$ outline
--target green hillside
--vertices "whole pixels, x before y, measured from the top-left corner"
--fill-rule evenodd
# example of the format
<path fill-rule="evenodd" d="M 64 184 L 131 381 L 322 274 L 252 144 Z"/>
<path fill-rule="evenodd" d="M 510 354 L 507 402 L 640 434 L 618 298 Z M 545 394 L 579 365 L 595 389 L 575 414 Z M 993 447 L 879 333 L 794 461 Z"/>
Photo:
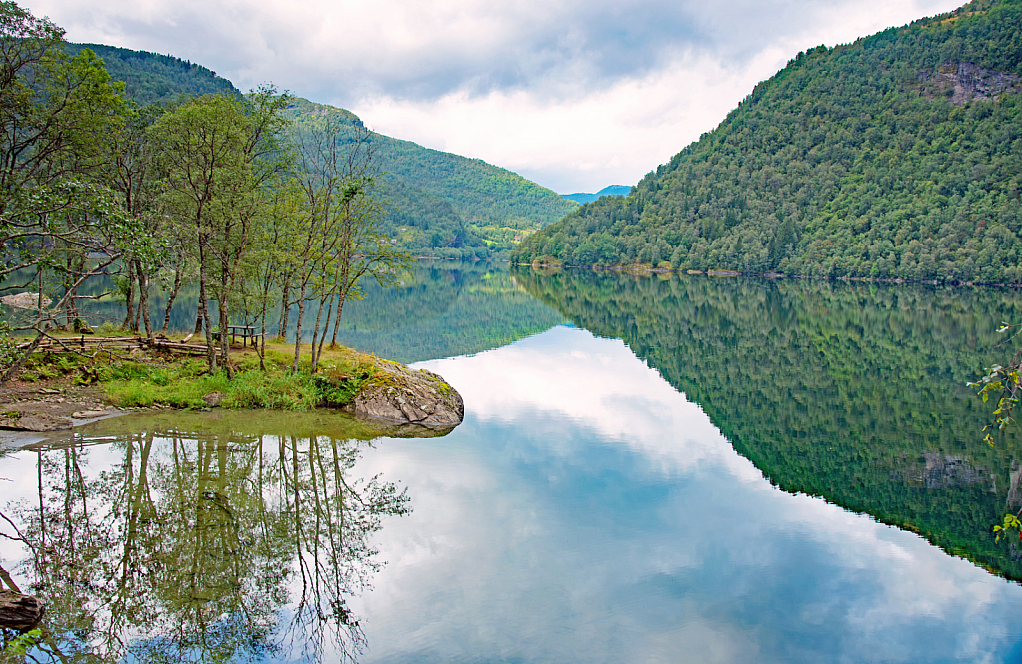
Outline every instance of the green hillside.
<path fill-rule="evenodd" d="M 68 51 L 74 55 L 84 48 L 91 49 L 102 59 L 112 80 L 124 82 L 126 95 L 140 105 L 172 101 L 182 96 L 192 97 L 207 94 L 241 94 L 231 82 L 219 76 L 214 72 L 197 64 L 176 57 L 95 44 L 67 44 Z"/>
<path fill-rule="evenodd" d="M 518 175 L 478 160 L 426 148 L 374 132 L 372 136 L 378 166 L 386 175 L 386 190 L 391 206 L 385 229 L 403 247 L 422 255 L 461 258 L 470 258 L 512 249 L 515 238 L 562 217 L 578 205 Z M 336 114 L 355 124 L 361 124 L 361 119 L 348 111 L 298 98 L 290 109 L 297 124 L 308 123 L 325 114 Z"/>
<path fill-rule="evenodd" d="M 559 219 L 578 206 L 573 202 L 565 200 L 555 193 L 505 169 L 493 166 L 479 159 L 473 159 L 425 148 L 411 142 L 381 136 L 380 162 L 383 169 L 398 179 L 416 186 L 427 192 L 448 200 L 467 222 L 480 226 L 497 225 L 518 227 L 546 225 Z"/>
<path fill-rule="evenodd" d="M 762 83 L 716 128 L 643 179 L 628 198 L 606 198 L 583 207 L 525 241 L 513 256 L 519 262 L 559 262 L 578 265 L 655 265 L 683 269 L 728 269 L 736 271 L 953 281 L 1022 282 L 1022 220 L 1019 197 L 1022 175 L 1022 38 L 1022 0 L 978 0 L 952 13 L 927 19 L 834 48 L 818 47 L 802 53 L 771 79 Z"/>
<path fill-rule="evenodd" d="M 685 396 L 698 403 L 738 452 L 749 459 L 770 481 L 785 491 L 820 496 L 850 510 L 868 513 L 883 522 L 918 532 L 932 543 L 1011 579 L 1022 580 L 1022 554 L 1010 541 L 996 542 L 990 527 L 1022 506 L 1018 472 L 1022 437 L 1011 431 L 993 447 L 983 442 L 981 431 L 991 414 L 965 383 L 1005 353 L 991 320 L 1018 320 L 1022 306 L 1013 291 L 995 288 L 967 289 L 913 285 L 848 283 L 798 279 L 719 278 L 671 275 L 653 277 L 599 270 L 561 270 L 549 276 L 521 268 L 513 273 L 519 285 L 578 325 L 600 336 L 619 338 Z"/>
<path fill-rule="evenodd" d="M 481 161 L 426 148 L 413 143 L 374 133 L 377 163 L 386 176 L 386 195 L 390 203 L 389 218 L 383 227 L 401 246 L 418 254 L 455 258 L 474 258 L 512 249 L 518 238 L 561 218 L 578 205 L 512 172 Z M 211 94 L 240 94 L 232 84 L 209 69 L 175 57 L 94 44 L 69 44 L 72 53 L 89 47 L 102 58 L 113 80 L 125 82 L 127 96 L 140 105 L 169 102 L 179 98 Z M 290 110 L 297 123 L 310 122 L 325 114 L 337 114 L 348 121 L 361 124 L 361 120 L 348 111 L 297 98 Z"/>

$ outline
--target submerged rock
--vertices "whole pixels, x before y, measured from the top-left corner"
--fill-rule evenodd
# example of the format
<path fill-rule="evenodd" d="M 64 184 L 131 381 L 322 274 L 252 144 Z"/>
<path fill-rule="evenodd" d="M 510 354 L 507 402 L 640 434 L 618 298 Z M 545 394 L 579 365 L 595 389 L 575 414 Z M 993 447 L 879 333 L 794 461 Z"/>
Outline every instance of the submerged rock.
<path fill-rule="evenodd" d="M 108 410 L 86 410 L 84 411 L 77 411 L 72 414 L 72 417 L 78 419 L 91 419 L 106 416 L 110 414 Z"/>
<path fill-rule="evenodd" d="M 394 362 L 380 361 L 376 366 L 375 375 L 366 382 L 346 409 L 359 416 L 394 423 L 409 423 L 432 427 L 452 427 L 460 423 L 464 415 L 464 403 L 459 393 L 437 374 L 421 369 L 415 370 Z"/>
<path fill-rule="evenodd" d="M 40 620 L 46 609 L 46 605 L 44 601 L 37 597 L 3 589 L 0 593 L 0 627 L 21 631 L 26 631 L 33 628 Z"/>

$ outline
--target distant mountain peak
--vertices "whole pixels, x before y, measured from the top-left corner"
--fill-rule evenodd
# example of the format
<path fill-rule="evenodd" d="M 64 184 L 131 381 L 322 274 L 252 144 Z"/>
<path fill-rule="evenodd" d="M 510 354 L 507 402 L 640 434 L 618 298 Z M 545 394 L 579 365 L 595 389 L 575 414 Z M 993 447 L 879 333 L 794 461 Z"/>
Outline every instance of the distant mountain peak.
<path fill-rule="evenodd" d="M 595 201 L 604 196 L 626 196 L 631 192 L 631 187 L 623 185 L 612 185 L 605 187 L 595 194 L 589 193 L 575 193 L 561 196 L 564 198 L 582 204 Z"/>

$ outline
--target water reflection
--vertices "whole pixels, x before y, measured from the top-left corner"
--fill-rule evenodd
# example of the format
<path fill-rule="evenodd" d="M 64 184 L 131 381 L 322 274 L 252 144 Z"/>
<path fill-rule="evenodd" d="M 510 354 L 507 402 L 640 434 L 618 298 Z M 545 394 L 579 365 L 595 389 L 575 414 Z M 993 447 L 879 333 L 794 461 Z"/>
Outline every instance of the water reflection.
<path fill-rule="evenodd" d="M 990 412 L 964 384 L 1004 356 L 995 325 L 1022 317 L 1022 297 L 1010 289 L 959 289 L 800 280 L 724 279 L 688 276 L 651 277 L 588 271 L 563 271 L 549 276 L 527 271 L 515 275 L 528 291 L 593 333 L 622 339 L 635 354 L 657 369 L 669 383 L 701 406 L 734 447 L 782 490 L 824 497 L 844 507 L 920 533 L 950 553 L 966 557 L 1011 579 L 1022 579 L 1022 554 L 1012 542 L 995 542 L 990 529 L 1018 501 L 1022 437 L 1016 431 L 991 449 L 979 434 Z"/>
<path fill-rule="evenodd" d="M 380 531 L 380 549 L 390 563 L 376 578 L 374 591 L 352 600 L 353 610 L 365 617 L 369 644 L 364 664 L 425 662 L 862 662 L 1014 661 L 1022 627 L 1022 587 L 945 553 L 919 536 L 811 496 L 778 491 L 748 459 L 740 456 L 704 412 L 617 339 L 598 338 L 584 329 L 561 327 L 497 350 L 422 364 L 444 375 L 466 398 L 466 421 L 447 437 L 424 444 L 395 440 L 365 453 L 366 469 L 401 477 L 416 499 L 416 512 Z"/>
<path fill-rule="evenodd" d="M 346 304 L 338 341 L 346 345 L 405 363 L 472 353 L 497 347 L 547 329 L 564 321 L 557 312 L 526 294 L 509 274 L 507 264 L 499 261 L 471 262 L 421 259 L 404 275 L 398 285 L 385 288 L 371 280 L 361 283 L 361 299 L 352 299 Z M 83 317 L 96 327 L 104 322 L 120 324 L 125 318 L 124 302 L 102 294 L 118 290 L 109 277 L 97 277 L 87 281 L 79 290 L 80 294 L 98 298 L 83 300 L 79 307 Z M 193 331 L 198 303 L 198 288 L 192 284 L 179 292 L 170 311 L 168 331 L 183 334 Z M 150 313 L 158 332 L 162 325 L 169 294 L 155 287 L 149 295 Z M 269 333 L 276 333 L 280 320 L 280 304 L 273 302 L 268 315 Z M 303 326 L 303 335 L 310 339 L 318 307 L 309 306 Z M 33 311 L 8 309 L 4 312 L 13 323 L 23 323 L 31 318 Z M 234 311 L 238 321 L 258 324 L 258 306 L 254 312 Z M 33 273 L 25 271 L 9 279 L 7 285 L 32 283 Z M 297 310 L 295 305 L 290 316 L 289 338 L 293 340 Z M 210 302 L 211 315 L 215 317 L 215 302 Z"/>
<path fill-rule="evenodd" d="M 20 584 L 50 600 L 43 624 L 44 638 L 33 655 L 40 661 L 229 661 L 258 660 L 353 661 L 366 644 L 360 620 L 348 607 L 348 599 L 362 591 L 382 564 L 369 540 L 385 516 L 406 514 L 409 497 L 394 484 L 377 477 L 359 479 L 352 469 L 368 444 L 337 425 L 325 434 L 310 434 L 296 418 L 273 414 L 273 425 L 248 413 L 218 420 L 198 415 L 148 421 L 125 417 L 88 430 L 61 444 L 40 445 L 5 462 L 23 496 L 5 511 L 32 554 L 16 571 L 31 582 Z"/>

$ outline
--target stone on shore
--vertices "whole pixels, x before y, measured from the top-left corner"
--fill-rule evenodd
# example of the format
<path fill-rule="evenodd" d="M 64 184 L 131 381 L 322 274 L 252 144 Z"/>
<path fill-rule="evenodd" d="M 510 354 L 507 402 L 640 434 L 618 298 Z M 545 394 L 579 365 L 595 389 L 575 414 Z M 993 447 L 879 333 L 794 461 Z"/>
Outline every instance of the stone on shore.
<path fill-rule="evenodd" d="M 460 423 L 464 415 L 464 403 L 459 393 L 438 375 L 423 369 L 415 370 L 394 362 L 380 361 L 376 366 L 376 375 L 369 379 L 346 409 L 357 415 L 387 422 L 420 424 L 429 427 L 453 427 Z"/>
<path fill-rule="evenodd" d="M 8 411 L 0 414 L 0 429 L 41 432 L 69 429 L 74 425 L 71 419 L 64 417 L 56 416 L 45 413 L 25 412 L 26 413 Z"/>

